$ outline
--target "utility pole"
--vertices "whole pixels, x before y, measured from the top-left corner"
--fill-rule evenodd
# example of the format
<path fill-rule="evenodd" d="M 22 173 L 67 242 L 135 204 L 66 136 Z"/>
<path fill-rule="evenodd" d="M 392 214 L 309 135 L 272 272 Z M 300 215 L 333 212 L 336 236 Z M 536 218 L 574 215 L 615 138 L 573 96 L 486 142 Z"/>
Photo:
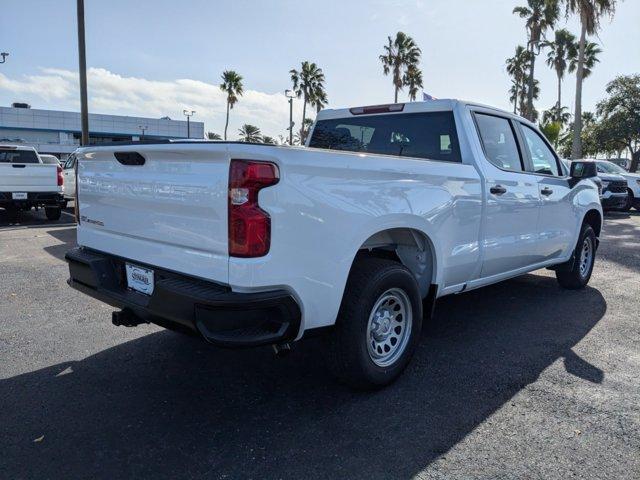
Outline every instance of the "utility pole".
<path fill-rule="evenodd" d="M 77 17 L 78 39 L 79 69 L 81 112 L 81 128 L 82 132 L 81 139 L 81 145 L 87 145 L 89 142 L 89 127 L 88 116 L 87 93 L 86 60 L 85 37 L 84 10 L 84 0 L 77 0 Z"/>
<path fill-rule="evenodd" d="M 294 124 L 293 119 L 293 100 L 295 97 L 295 93 L 291 90 L 287 89 L 285 92 L 285 96 L 288 98 L 290 110 L 289 127 L 289 144 L 292 145 L 293 143 L 293 128 Z"/>
<path fill-rule="evenodd" d="M 187 109 L 183 110 L 183 114 L 187 117 L 187 138 L 190 138 L 190 117 L 194 115 L 196 112 L 192 110 L 185 110 Z"/>

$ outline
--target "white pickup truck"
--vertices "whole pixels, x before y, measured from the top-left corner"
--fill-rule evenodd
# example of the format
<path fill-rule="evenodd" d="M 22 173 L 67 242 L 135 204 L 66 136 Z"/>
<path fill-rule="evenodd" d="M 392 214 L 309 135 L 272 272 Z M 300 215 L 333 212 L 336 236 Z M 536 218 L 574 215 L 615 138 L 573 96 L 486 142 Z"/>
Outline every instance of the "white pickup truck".
<path fill-rule="evenodd" d="M 59 164 L 44 164 L 34 148 L 25 146 L 5 145 L 0 145 L 0 208 L 4 208 L 8 213 L 11 221 L 16 221 L 21 210 L 29 210 L 34 207 L 44 207 L 46 215 L 49 220 L 58 220 L 65 204 L 63 196 L 63 182 L 62 169 Z"/>
<path fill-rule="evenodd" d="M 146 322 L 197 334 L 212 344 L 227 346 L 273 345 L 280 349 L 309 334 L 321 332 L 326 342 L 329 365 L 338 377 L 356 387 L 375 388 L 392 382 L 407 365 L 419 340 L 423 318 L 430 317 L 436 298 L 488 285 L 544 267 L 555 269 L 560 286 L 572 289 L 585 287 L 591 275 L 603 219 L 593 162 L 573 162 L 569 173 L 536 127 L 522 118 L 494 108 L 453 100 L 434 101 L 321 111 L 305 148 L 229 142 L 189 141 L 87 148 L 77 150 L 78 248 L 67 252 L 71 286 L 116 307 L 113 324 L 131 326 Z"/>

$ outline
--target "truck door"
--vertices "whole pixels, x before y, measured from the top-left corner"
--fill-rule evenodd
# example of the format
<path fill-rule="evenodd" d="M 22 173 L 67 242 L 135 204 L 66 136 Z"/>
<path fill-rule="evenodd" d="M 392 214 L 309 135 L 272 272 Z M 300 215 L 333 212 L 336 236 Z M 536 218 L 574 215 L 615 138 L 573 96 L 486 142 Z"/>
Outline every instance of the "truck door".
<path fill-rule="evenodd" d="M 75 184 L 76 179 L 75 176 L 76 159 L 75 154 L 71 154 L 68 159 L 64 165 L 63 173 L 64 177 L 64 193 L 65 197 L 74 198 L 76 185 Z"/>
<path fill-rule="evenodd" d="M 537 246 L 541 261 L 551 260 L 565 257 L 575 246 L 575 234 L 582 219 L 575 216 L 572 200 L 572 191 L 569 185 L 568 178 L 565 174 L 559 160 L 543 136 L 534 129 L 518 121 L 524 146 L 526 169 L 535 175 L 540 195 L 541 205 L 540 214 L 538 222 L 538 241 Z"/>
<path fill-rule="evenodd" d="M 475 111 L 474 117 L 485 158 L 482 165 L 485 175 L 485 186 L 486 210 L 483 232 L 483 259 L 481 277 L 486 278 L 517 270 L 540 261 L 537 245 L 537 230 L 540 201 L 538 179 L 525 169 L 524 157 L 517 139 L 517 127 L 511 119 L 490 113 Z"/>

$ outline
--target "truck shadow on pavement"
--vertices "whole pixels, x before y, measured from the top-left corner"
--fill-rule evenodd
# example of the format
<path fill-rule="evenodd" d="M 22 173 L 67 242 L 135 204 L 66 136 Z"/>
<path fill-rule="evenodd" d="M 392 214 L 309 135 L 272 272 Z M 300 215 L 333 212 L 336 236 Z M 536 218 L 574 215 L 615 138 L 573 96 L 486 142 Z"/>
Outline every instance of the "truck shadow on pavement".
<path fill-rule="evenodd" d="M 61 228 L 53 230 L 49 230 L 45 233 L 55 238 L 61 243 L 44 247 L 44 251 L 61 260 L 64 260 L 66 252 L 73 248 L 77 245 L 77 234 L 75 226 L 67 228 Z"/>
<path fill-rule="evenodd" d="M 561 290 L 550 276 L 528 275 L 496 285 L 441 300 L 408 370 L 392 387 L 373 393 L 354 392 L 335 383 L 324 368 L 320 339 L 305 340 L 287 357 L 275 359 L 268 348 L 239 351 L 212 349 L 198 340 L 166 331 L 152 333 L 77 361 L 63 363 L 0 381 L 0 468 L 5 478 L 195 478 L 407 478 L 416 474 L 463 439 L 556 361 L 563 362 L 566 375 L 599 384 L 603 379 L 602 371 L 579 358 L 572 349 L 606 313 L 606 303 L 600 292 L 592 288 L 573 292 Z"/>

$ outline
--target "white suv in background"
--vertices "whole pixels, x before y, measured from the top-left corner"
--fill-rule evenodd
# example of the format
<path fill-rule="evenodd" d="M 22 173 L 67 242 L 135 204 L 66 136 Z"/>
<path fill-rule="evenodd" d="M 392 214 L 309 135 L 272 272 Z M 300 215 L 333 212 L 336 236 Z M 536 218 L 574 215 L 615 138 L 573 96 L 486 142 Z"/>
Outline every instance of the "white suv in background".
<path fill-rule="evenodd" d="M 598 173 L 620 175 L 627 181 L 628 197 L 627 202 L 623 209 L 625 211 L 629 210 L 634 206 L 636 210 L 640 210 L 640 174 L 635 173 L 631 173 L 614 163 L 606 160 L 596 160 Z"/>

